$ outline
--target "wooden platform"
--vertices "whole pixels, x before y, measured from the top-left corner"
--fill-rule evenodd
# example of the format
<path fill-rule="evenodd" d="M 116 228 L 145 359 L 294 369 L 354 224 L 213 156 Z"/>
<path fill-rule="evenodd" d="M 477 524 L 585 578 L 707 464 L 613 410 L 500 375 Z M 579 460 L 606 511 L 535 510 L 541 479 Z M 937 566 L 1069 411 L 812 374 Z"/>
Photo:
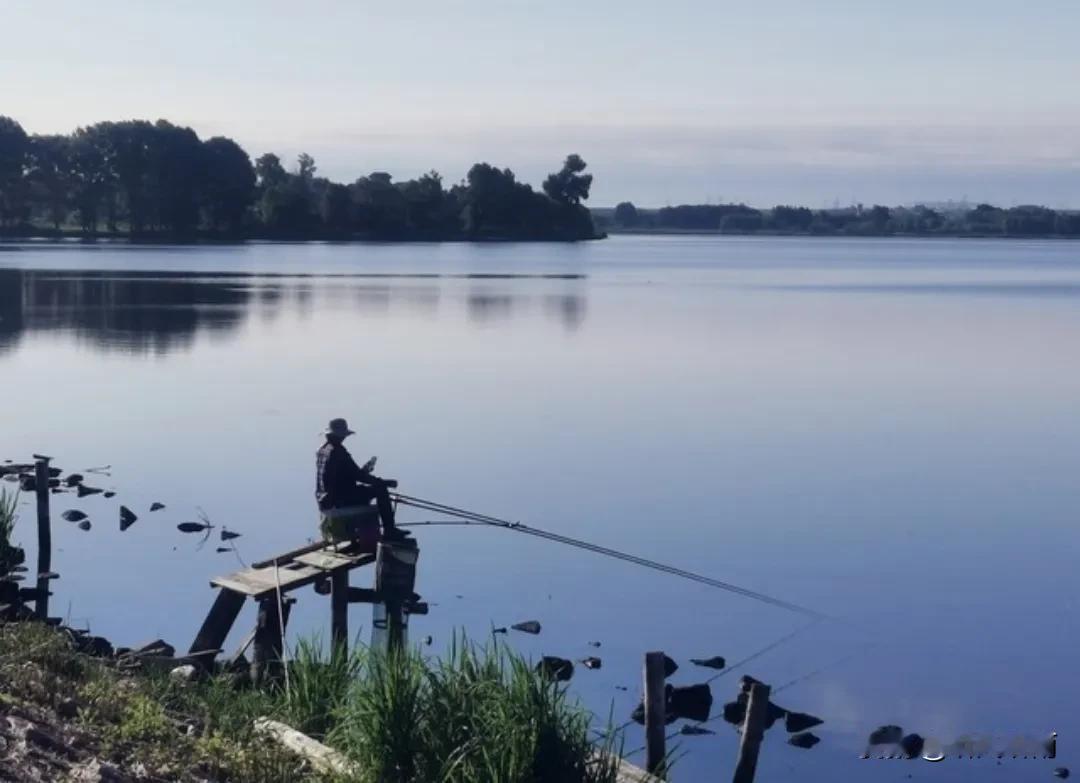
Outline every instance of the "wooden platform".
<path fill-rule="evenodd" d="M 286 592 L 312 584 L 339 570 L 352 570 L 375 562 L 376 555 L 369 552 L 358 552 L 344 546 L 339 549 L 331 544 L 319 549 L 289 558 L 277 566 L 253 567 L 211 579 L 211 585 L 257 599 L 265 598 L 279 590 Z"/>

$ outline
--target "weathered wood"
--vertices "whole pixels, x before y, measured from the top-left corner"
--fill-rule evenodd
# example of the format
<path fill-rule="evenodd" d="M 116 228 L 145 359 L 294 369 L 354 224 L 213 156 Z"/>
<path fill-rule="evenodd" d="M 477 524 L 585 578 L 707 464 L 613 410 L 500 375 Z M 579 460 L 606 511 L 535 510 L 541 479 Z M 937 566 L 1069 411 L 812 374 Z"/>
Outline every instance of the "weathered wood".
<path fill-rule="evenodd" d="M 221 648 L 246 600 L 246 595 L 222 588 L 219 592 L 211 609 L 199 630 L 194 641 L 189 649 L 191 653 Z M 213 657 L 200 659 L 200 665 L 208 669 L 213 663 Z"/>
<path fill-rule="evenodd" d="M 282 723 L 266 718 L 260 718 L 255 721 L 256 732 L 273 739 L 293 753 L 307 760 L 316 771 L 326 775 L 355 776 L 359 771 L 341 753 Z"/>
<path fill-rule="evenodd" d="M 733 783 L 753 783 L 760 746 L 764 734 L 769 704 L 770 686 L 760 683 L 754 683 L 750 687 L 746 712 L 743 724 L 738 756 Z"/>
<path fill-rule="evenodd" d="M 301 555 L 295 558 L 295 562 L 311 567 L 327 570 L 331 570 L 344 567 L 352 567 L 357 562 L 357 557 L 330 551 L 318 551 Z"/>
<path fill-rule="evenodd" d="M 335 648 L 340 647 L 343 652 L 347 649 L 348 641 L 348 610 L 350 593 L 348 568 L 341 568 L 332 572 L 331 577 L 331 640 Z"/>
<path fill-rule="evenodd" d="M 38 543 L 37 564 L 37 584 L 38 594 L 35 600 L 35 614 L 38 619 L 45 619 L 48 615 L 48 606 L 49 600 L 48 579 L 41 576 L 51 571 L 51 526 L 49 500 L 50 496 L 49 487 L 49 458 L 37 458 L 35 480 L 36 486 Z"/>
<path fill-rule="evenodd" d="M 276 561 L 280 567 L 286 565 L 301 555 L 323 549 L 328 546 L 326 542 L 317 542 L 290 551 L 267 560 L 255 562 L 250 567 L 254 569 L 259 569 L 272 567 Z"/>
<path fill-rule="evenodd" d="M 284 609 L 279 607 L 275 594 L 259 600 L 254 643 L 254 652 L 252 666 L 252 678 L 254 682 L 259 683 L 278 678 L 282 672 L 283 652 L 281 617 Z"/>
<path fill-rule="evenodd" d="M 214 577 L 210 584 L 238 592 L 259 599 L 276 592 L 280 586 L 281 592 L 288 592 L 309 585 L 326 577 L 329 569 L 304 564 L 294 558 L 288 565 L 278 568 L 276 578 L 272 562 L 270 568 L 251 568 L 224 576 Z M 375 561 L 374 555 L 366 554 L 343 555 L 333 561 L 333 568 L 359 568 Z"/>
<path fill-rule="evenodd" d="M 373 589 L 367 588 L 350 587 L 348 594 L 348 599 L 350 603 L 380 603 L 382 598 L 378 591 Z"/>
<path fill-rule="evenodd" d="M 646 653 L 643 673 L 644 685 L 644 702 L 646 745 L 646 768 L 649 773 L 663 776 L 666 755 L 665 737 L 666 715 L 665 672 L 664 653 L 655 651 Z"/>

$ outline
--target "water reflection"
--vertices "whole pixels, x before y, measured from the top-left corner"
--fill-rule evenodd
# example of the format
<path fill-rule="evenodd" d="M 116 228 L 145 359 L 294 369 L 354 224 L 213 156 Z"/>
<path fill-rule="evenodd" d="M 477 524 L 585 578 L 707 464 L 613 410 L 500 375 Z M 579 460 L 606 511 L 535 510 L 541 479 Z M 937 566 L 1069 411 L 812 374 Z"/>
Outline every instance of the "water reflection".
<path fill-rule="evenodd" d="M 67 334 L 95 348 L 133 354 L 159 355 L 189 349 L 200 334 L 227 336 L 239 330 L 251 316 L 266 324 L 287 315 L 306 320 L 319 309 L 382 317 L 404 309 L 407 315 L 464 315 L 469 323 L 486 327 L 518 316 L 535 317 L 538 313 L 574 332 L 584 322 L 586 306 L 580 277 L 561 276 L 557 279 L 535 276 L 341 275 L 324 277 L 165 272 L 77 272 L 0 269 L 0 353 L 15 349 L 25 333 L 44 332 Z M 440 308 L 444 299 L 459 300 L 454 308 Z"/>

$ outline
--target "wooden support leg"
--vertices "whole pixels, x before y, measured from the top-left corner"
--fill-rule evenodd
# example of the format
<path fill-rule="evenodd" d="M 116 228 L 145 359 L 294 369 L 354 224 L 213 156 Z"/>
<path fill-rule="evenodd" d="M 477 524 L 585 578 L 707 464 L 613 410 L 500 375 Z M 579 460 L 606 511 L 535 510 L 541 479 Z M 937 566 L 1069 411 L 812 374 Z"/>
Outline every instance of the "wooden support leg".
<path fill-rule="evenodd" d="M 254 659 L 252 665 L 252 680 L 257 684 L 275 680 L 282 674 L 283 645 L 279 611 L 276 594 L 259 600 L 254 645 Z"/>
<path fill-rule="evenodd" d="M 199 653 L 208 650 L 216 650 L 221 648 L 237 617 L 246 600 L 243 594 L 222 588 L 219 592 L 212 607 L 189 650 L 189 653 Z M 207 669 L 212 668 L 214 656 L 207 655 L 198 657 L 199 665 Z"/>
<path fill-rule="evenodd" d="M 664 775 L 664 766 L 666 758 L 666 743 L 665 732 L 667 709 L 666 703 L 664 654 L 660 652 L 646 652 L 643 675 L 644 685 L 644 703 L 646 742 L 646 768 L 649 773 L 660 776 Z"/>
<path fill-rule="evenodd" d="M 395 597 L 388 598 L 386 603 L 388 630 L 388 648 L 392 651 L 401 650 L 405 644 L 405 627 L 402 599 Z"/>
<path fill-rule="evenodd" d="M 331 632 L 332 645 L 336 648 L 340 647 L 343 653 L 347 650 L 348 642 L 348 609 L 350 594 L 348 569 L 339 569 L 331 573 L 332 590 L 331 601 L 332 605 Z"/>
<path fill-rule="evenodd" d="M 37 459 L 35 476 L 38 526 L 37 595 L 35 602 L 35 616 L 42 621 L 48 617 L 49 590 L 48 578 L 40 576 L 50 571 L 51 563 L 50 485 L 49 460 L 45 458 Z"/>
<path fill-rule="evenodd" d="M 760 683 L 755 683 L 750 688 L 748 703 L 743 725 L 735 774 L 733 779 L 734 783 L 752 783 L 755 775 L 760 745 L 764 735 L 770 695 L 770 686 Z"/>

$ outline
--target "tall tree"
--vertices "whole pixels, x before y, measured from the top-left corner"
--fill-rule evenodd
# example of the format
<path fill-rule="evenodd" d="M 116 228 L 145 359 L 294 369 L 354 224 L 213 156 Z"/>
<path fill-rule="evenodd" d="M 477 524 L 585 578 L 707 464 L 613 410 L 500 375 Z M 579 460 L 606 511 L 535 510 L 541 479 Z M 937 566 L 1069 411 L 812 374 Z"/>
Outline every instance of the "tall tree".
<path fill-rule="evenodd" d="M 17 224 L 26 219 L 27 215 L 23 177 L 29 150 L 29 141 L 27 135 L 21 125 L 10 117 L 0 116 L 0 226 Z"/>
<path fill-rule="evenodd" d="M 72 138 L 64 135 L 34 135 L 30 140 L 26 178 L 30 186 L 32 202 L 58 231 L 66 220 L 70 209 L 70 201 L 73 185 Z"/>
<path fill-rule="evenodd" d="M 577 205 L 588 198 L 593 178 L 591 174 L 582 174 L 587 164 L 578 154 L 571 154 L 566 159 L 561 170 L 548 176 L 543 183 L 543 190 L 552 199 L 560 204 Z"/>
<path fill-rule="evenodd" d="M 202 184 L 201 192 L 206 224 L 212 231 L 224 231 L 235 234 L 243 229 L 256 192 L 256 172 L 248 155 L 234 140 L 223 137 L 215 137 L 203 142 L 203 150 L 205 179 Z"/>

